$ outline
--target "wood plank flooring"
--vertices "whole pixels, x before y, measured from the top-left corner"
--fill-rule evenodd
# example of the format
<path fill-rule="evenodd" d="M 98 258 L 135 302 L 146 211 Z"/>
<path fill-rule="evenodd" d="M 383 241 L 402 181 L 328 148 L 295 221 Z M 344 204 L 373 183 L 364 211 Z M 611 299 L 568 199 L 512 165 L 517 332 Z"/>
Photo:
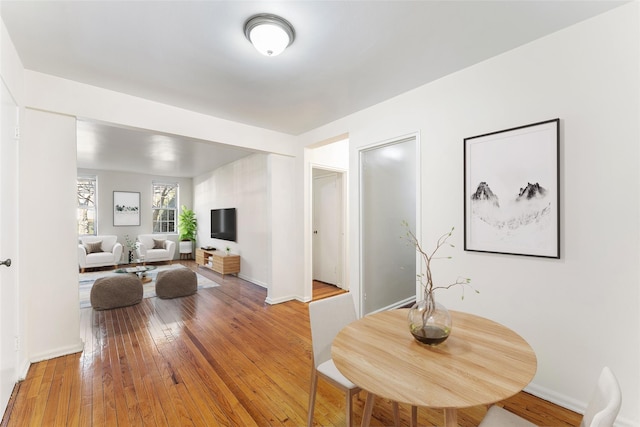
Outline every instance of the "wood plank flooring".
<path fill-rule="evenodd" d="M 347 292 L 342 289 L 337 287 L 337 286 L 314 280 L 313 283 L 313 297 L 312 295 L 313 300 L 317 300 L 341 294 Z"/>
<path fill-rule="evenodd" d="M 295 301 L 271 306 L 265 303 L 266 290 L 232 276 L 222 276 L 205 269 L 198 269 L 199 273 L 219 283 L 219 287 L 200 290 L 196 295 L 170 300 L 150 298 L 135 306 L 99 312 L 88 309 L 81 310 L 81 328 L 85 347 L 84 352 L 32 364 L 25 380 L 18 384 L 1 426 L 304 426 L 306 422 L 311 361 L 311 347 L 307 304 Z M 557 426 L 578 426 L 580 419 L 579 415 L 524 393 L 520 394 L 500 404 L 536 423 Z M 315 424 L 322 426 L 344 426 L 344 394 L 320 380 L 316 403 Z M 374 426 L 393 425 L 391 402 L 376 400 L 372 422 Z M 460 426 L 476 426 L 487 411 L 483 406 L 459 411 Z M 420 408 L 419 425 L 443 425 L 442 412 Z M 354 402 L 355 423 L 360 423 L 366 395 L 364 391 Z M 400 404 L 402 425 L 409 425 L 410 408 Z M 179 261 L 193 269 L 197 268 L 193 261 Z"/>

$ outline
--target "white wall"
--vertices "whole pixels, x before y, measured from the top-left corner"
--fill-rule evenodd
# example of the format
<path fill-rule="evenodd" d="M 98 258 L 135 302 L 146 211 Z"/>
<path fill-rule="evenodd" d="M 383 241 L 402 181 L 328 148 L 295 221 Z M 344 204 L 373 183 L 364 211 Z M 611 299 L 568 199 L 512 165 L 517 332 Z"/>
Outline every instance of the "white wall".
<path fill-rule="evenodd" d="M 18 235 L 21 243 L 19 250 L 19 285 L 26 293 L 24 342 L 28 358 L 32 362 L 82 350 L 79 323 L 79 305 L 77 256 L 69 255 L 77 253 L 76 192 L 76 120 L 72 117 L 27 109 L 24 121 L 24 127 L 19 145 L 19 216 Z"/>
<path fill-rule="evenodd" d="M 266 154 L 253 154 L 221 167 L 209 173 L 193 178 L 194 192 L 194 210 L 199 221 L 197 240 L 197 246 L 212 246 L 221 251 L 230 246 L 231 252 L 241 255 L 241 268 L 240 277 L 264 287 L 268 287 L 270 282 L 268 256 L 269 244 L 268 229 L 268 163 Z M 210 238 L 210 210 L 219 208 L 237 208 L 237 242 L 214 239 Z"/>
<path fill-rule="evenodd" d="M 325 167 L 332 169 L 348 170 L 349 166 L 349 142 L 348 137 L 339 141 L 317 147 L 309 150 L 309 160 L 315 167 Z"/>
<path fill-rule="evenodd" d="M 152 204 L 152 188 L 153 182 L 169 183 L 176 182 L 179 186 L 179 215 L 182 204 L 189 208 L 193 208 L 193 180 L 189 178 L 180 178 L 111 171 L 87 169 L 78 169 L 78 175 L 97 176 L 97 202 L 98 210 L 97 214 L 98 234 L 103 235 L 117 235 L 119 242 L 125 245 L 125 234 L 134 242 L 137 235 L 142 234 L 148 234 L 153 232 L 153 225 L 151 208 Z M 122 191 L 139 192 L 141 208 L 140 215 L 140 226 L 113 226 L 113 191 Z M 169 233 L 168 238 L 176 243 L 180 240 L 176 229 L 176 233 Z M 174 259 L 179 259 L 178 243 L 175 250 Z M 126 246 L 123 251 L 123 260 L 129 255 Z"/>
<path fill-rule="evenodd" d="M 358 259 L 358 147 L 419 131 L 422 145 L 422 241 L 427 244 L 455 225 L 453 261 L 434 265 L 439 277 L 470 276 L 481 294 L 468 293 L 463 302 L 456 290 L 439 293 L 439 299 L 450 308 L 472 312 L 498 321 L 518 331 L 534 348 L 538 358 L 538 372 L 528 390 L 568 407 L 583 410 L 602 366 L 609 365 L 619 378 L 623 392 L 623 404 L 618 425 L 639 425 L 640 337 L 639 293 L 640 275 L 640 218 L 639 43 L 639 5 L 634 2 L 362 111 L 301 136 L 301 142 L 308 145 L 348 131 L 351 145 L 351 257 Z M 558 117 L 561 121 L 561 260 L 463 252 L 463 138 Z M 352 290 L 359 281 L 359 264 L 353 261 L 351 270 Z"/>

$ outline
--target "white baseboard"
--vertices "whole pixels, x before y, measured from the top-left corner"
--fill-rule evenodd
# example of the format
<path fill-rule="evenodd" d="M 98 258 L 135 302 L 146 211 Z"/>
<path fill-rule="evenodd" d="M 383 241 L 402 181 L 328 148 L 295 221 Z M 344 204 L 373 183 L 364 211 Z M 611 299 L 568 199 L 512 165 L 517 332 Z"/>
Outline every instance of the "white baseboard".
<path fill-rule="evenodd" d="M 28 360 L 26 359 L 21 362 L 17 368 L 18 381 L 23 381 L 26 377 L 31 364 L 75 353 L 82 352 L 84 348 L 84 341 L 79 339 L 79 342 L 74 345 L 60 348 L 31 356 Z"/>
<path fill-rule="evenodd" d="M 275 298 L 266 297 L 265 302 L 271 305 L 277 304 L 289 301 L 298 299 L 297 297 L 293 296 L 286 296 L 273 299 Z"/>
<path fill-rule="evenodd" d="M 17 380 L 20 381 L 24 380 L 26 378 L 29 368 L 31 364 L 28 360 L 24 359 L 18 366 L 17 369 Z"/>
<path fill-rule="evenodd" d="M 526 392 L 545 400 L 562 407 L 578 413 L 582 414 L 586 411 L 587 402 L 583 402 L 565 395 L 533 383 L 532 383 L 523 390 Z M 616 427 L 637 427 L 637 423 L 623 417 L 618 416 L 614 425 Z"/>
<path fill-rule="evenodd" d="M 415 295 L 411 297 L 409 297 L 404 300 L 399 301 L 393 304 L 386 306 L 373 311 L 366 314 L 371 314 L 399 308 L 404 307 L 410 304 L 413 305 L 416 301 Z"/>
<path fill-rule="evenodd" d="M 84 342 L 80 339 L 76 344 L 64 347 L 62 347 L 42 353 L 33 355 L 30 358 L 30 362 L 34 363 L 50 359 L 80 352 L 82 352 L 84 348 Z"/>
<path fill-rule="evenodd" d="M 264 288 L 266 289 L 268 288 L 267 284 L 244 275 L 240 273 L 238 275 L 239 279 L 240 278 L 251 283 Z"/>

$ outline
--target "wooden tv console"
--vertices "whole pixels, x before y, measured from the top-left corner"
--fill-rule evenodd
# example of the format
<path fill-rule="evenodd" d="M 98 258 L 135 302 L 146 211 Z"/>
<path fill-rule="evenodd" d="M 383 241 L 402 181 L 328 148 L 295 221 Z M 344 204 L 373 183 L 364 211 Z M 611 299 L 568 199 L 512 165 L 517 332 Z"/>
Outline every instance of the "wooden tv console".
<path fill-rule="evenodd" d="M 216 272 L 220 273 L 224 277 L 225 274 L 236 274 L 240 272 L 240 256 L 238 255 L 227 254 L 222 251 L 205 250 L 198 248 L 196 251 L 196 261 L 197 265 L 211 269 Z M 210 260 L 212 264 L 208 264 Z"/>

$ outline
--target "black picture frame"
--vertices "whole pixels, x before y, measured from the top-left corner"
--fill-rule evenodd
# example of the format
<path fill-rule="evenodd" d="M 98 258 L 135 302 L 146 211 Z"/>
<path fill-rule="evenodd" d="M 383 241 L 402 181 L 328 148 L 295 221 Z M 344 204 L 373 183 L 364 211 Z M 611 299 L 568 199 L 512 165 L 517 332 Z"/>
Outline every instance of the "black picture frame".
<path fill-rule="evenodd" d="M 464 140 L 464 251 L 470 251 L 560 259 L 560 118 L 549 120 L 466 138 Z"/>
<path fill-rule="evenodd" d="M 140 226 L 140 192 L 113 191 L 113 226 Z"/>

